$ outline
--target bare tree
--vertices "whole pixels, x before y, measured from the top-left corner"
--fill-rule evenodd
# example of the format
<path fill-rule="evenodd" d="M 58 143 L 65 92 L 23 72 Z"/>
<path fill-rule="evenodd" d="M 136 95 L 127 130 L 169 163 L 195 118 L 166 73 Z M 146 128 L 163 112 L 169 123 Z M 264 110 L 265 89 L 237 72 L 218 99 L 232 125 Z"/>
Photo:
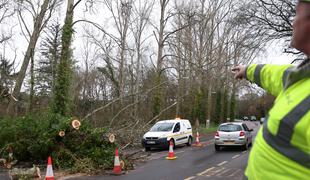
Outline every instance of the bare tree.
<path fill-rule="evenodd" d="M 253 1 L 243 1 L 239 3 L 243 3 L 239 10 L 239 23 L 247 23 L 248 27 L 254 30 L 259 34 L 263 36 L 269 40 L 277 40 L 281 39 L 285 41 L 285 52 L 292 53 L 299 53 L 294 51 L 289 47 L 290 39 L 292 35 L 292 31 L 293 29 L 292 24 L 292 20 L 294 17 L 296 12 L 295 7 L 297 3 L 297 0 L 255 0 Z"/>
<path fill-rule="evenodd" d="M 178 32 L 168 41 L 169 47 L 174 59 L 171 59 L 171 66 L 177 70 L 178 80 L 177 102 L 181 101 L 180 97 L 187 91 L 190 91 L 186 104 L 195 104 L 182 113 L 187 116 L 189 115 L 194 119 L 210 119 L 225 120 L 229 113 L 230 104 L 228 98 L 232 93 L 233 79 L 230 78 L 229 67 L 233 65 L 236 60 L 248 63 L 262 51 L 265 42 L 261 34 L 255 34 L 255 30 L 248 28 L 243 24 L 238 21 L 239 17 L 236 10 L 240 7 L 237 1 L 231 0 L 212 1 L 203 0 L 199 1 L 192 1 L 188 3 L 176 1 L 174 9 L 177 14 L 174 19 L 173 28 L 178 29 L 182 27 L 186 27 Z M 184 79 L 179 77 L 185 77 L 189 77 L 188 87 L 183 86 Z M 177 104 L 177 115 L 181 109 Z M 237 60 L 236 53 L 240 56 Z"/>
<path fill-rule="evenodd" d="M 9 18 L 13 16 L 15 12 L 14 3 L 12 1 L 8 0 L 0 0 L 0 25 L 3 26 L 5 21 Z M 1 32 L 0 43 L 1 44 L 6 41 L 8 40 L 12 37 L 12 33 L 10 31 L 9 33 L 5 32 Z M 1 31 L 3 31 L 2 28 Z"/>
<path fill-rule="evenodd" d="M 141 63 L 143 47 L 144 42 L 148 39 L 143 39 L 142 35 L 146 28 L 147 24 L 149 21 L 150 15 L 152 11 L 154 5 L 154 1 L 147 1 L 147 3 L 141 2 L 141 0 L 139 0 L 138 5 L 134 5 L 133 10 L 136 16 L 133 21 L 132 25 L 131 26 L 131 30 L 133 33 L 134 38 L 135 42 L 136 62 L 136 66 L 135 70 L 136 74 L 135 85 L 135 92 L 139 91 L 141 76 Z M 137 115 L 138 107 L 139 96 L 135 96 L 135 100 L 134 114 Z"/>
<path fill-rule="evenodd" d="M 39 12 L 35 11 L 34 4 L 30 1 L 21 1 L 16 3 L 18 3 L 20 8 L 19 7 L 18 13 L 24 27 L 27 32 L 27 34 L 29 37 L 29 42 L 23 61 L 22 66 L 18 74 L 18 75 L 13 92 L 10 99 L 10 102 L 7 108 L 7 113 L 11 115 L 13 115 L 15 103 L 17 98 L 18 98 L 22 85 L 24 79 L 26 74 L 27 68 L 29 64 L 30 59 L 34 56 L 34 51 L 37 41 L 39 37 L 40 33 L 47 23 L 51 16 L 55 6 L 57 4 L 57 0 L 52 1 L 46 0 L 44 0 L 44 1 L 39 9 Z M 33 31 L 31 32 L 23 19 L 22 12 L 23 8 L 24 10 L 28 11 L 27 7 L 34 11 L 32 15 L 34 24 Z M 46 11 L 49 11 L 48 16 L 46 16 Z"/>
<path fill-rule="evenodd" d="M 133 0 L 116 0 L 118 1 L 105 0 L 104 2 L 112 14 L 112 17 L 118 33 L 119 37 L 119 39 L 117 43 L 119 47 L 119 57 L 120 55 L 119 62 L 119 94 L 121 98 L 124 94 L 124 90 L 125 84 L 124 85 L 125 74 L 124 76 L 125 71 L 126 59 L 125 61 L 126 56 L 127 46 L 127 40 L 128 31 L 130 23 L 130 19 L 132 12 Z"/>
<path fill-rule="evenodd" d="M 168 23 L 169 23 L 169 19 L 173 17 L 175 14 L 172 9 L 167 9 L 168 3 L 169 5 L 169 0 L 160 0 L 160 16 L 159 27 L 158 29 L 155 25 L 155 28 L 157 32 L 153 31 L 155 37 L 157 42 L 157 54 L 156 67 L 155 84 L 159 85 L 162 81 L 163 76 L 165 68 L 164 67 L 164 60 L 168 55 L 164 53 L 164 48 L 168 43 L 169 38 L 174 34 L 179 31 L 185 28 L 187 26 L 180 27 L 180 28 L 169 31 L 165 29 Z M 163 96 L 163 91 L 162 87 L 159 87 L 156 92 L 153 98 L 153 116 L 156 116 L 161 110 L 162 103 L 164 97 Z"/>

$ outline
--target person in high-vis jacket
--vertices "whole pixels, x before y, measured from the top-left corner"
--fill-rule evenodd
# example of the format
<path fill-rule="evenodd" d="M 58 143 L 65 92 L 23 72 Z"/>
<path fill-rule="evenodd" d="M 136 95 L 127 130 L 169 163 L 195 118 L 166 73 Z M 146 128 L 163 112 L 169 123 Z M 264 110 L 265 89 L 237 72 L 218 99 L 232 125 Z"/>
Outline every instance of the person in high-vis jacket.
<path fill-rule="evenodd" d="M 250 153 L 248 163 L 245 174 L 249 180 L 310 180 L 310 59 L 310 0 L 297 2 L 296 15 L 293 24 L 293 36 L 291 46 L 304 53 L 308 58 L 296 67 L 291 65 L 258 65 L 254 64 L 247 66 L 240 65 L 232 69 L 235 74 L 235 78 L 240 79 L 246 78 L 248 80 L 255 83 L 276 97 L 274 104 L 267 117 L 263 125 L 259 130 L 252 149 Z"/>

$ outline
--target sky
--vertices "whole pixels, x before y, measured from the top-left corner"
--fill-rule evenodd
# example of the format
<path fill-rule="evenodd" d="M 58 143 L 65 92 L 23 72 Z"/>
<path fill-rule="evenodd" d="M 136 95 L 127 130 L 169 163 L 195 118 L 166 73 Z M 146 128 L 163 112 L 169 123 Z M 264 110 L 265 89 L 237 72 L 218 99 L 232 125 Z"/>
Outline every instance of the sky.
<path fill-rule="evenodd" d="M 270 43 L 266 46 L 266 52 L 262 53 L 257 57 L 255 59 L 253 63 L 262 63 L 283 64 L 287 64 L 293 62 L 294 56 L 283 53 L 283 46 L 281 42 L 274 42 Z M 14 29 L 14 37 L 12 41 L 5 45 L 6 47 L 6 56 L 13 60 L 15 54 L 13 52 L 15 49 L 17 53 L 16 61 L 17 71 L 21 65 L 22 60 L 27 47 L 27 42 L 20 31 L 20 27 L 16 21 Z M 101 8 L 94 9 L 97 10 L 93 14 L 85 13 L 85 6 L 83 2 L 77 8 L 75 14 L 75 19 L 82 19 L 86 17 L 98 23 L 102 24 L 106 24 L 105 29 L 111 33 L 115 34 L 117 32 L 113 32 L 113 29 L 108 28 L 109 26 L 113 26 L 111 19 L 105 17 L 111 16 L 111 14 L 107 14 L 108 10 Z M 74 36 L 73 46 L 75 50 L 74 54 L 76 58 L 81 60 L 81 55 L 80 53 L 83 47 L 82 38 L 82 33 L 78 33 L 82 30 L 82 22 L 80 25 L 76 25 L 76 32 Z M 63 17 L 65 11 L 66 5 L 62 5 L 61 13 L 56 13 L 56 18 Z M 7 24 L 2 24 L 0 28 L 5 30 Z M 3 53 L 3 48 L 0 48 L 0 53 Z M 153 11 L 153 16 L 158 13 Z M 63 21 L 63 19 L 60 19 L 61 24 Z M 29 24 L 30 28 L 32 25 L 30 22 Z M 156 7 L 154 11 L 157 11 Z M 38 41 L 37 48 L 39 45 Z M 155 16 L 154 18 L 159 18 Z M 104 14 L 101 12 L 105 12 Z"/>
<path fill-rule="evenodd" d="M 266 46 L 266 53 L 261 54 L 260 56 L 256 58 L 255 62 L 259 63 L 282 64 L 289 64 L 293 61 L 295 57 L 293 55 L 285 53 L 283 53 L 283 45 L 280 43 L 282 42 L 273 42 L 275 43 L 270 43 L 267 45 Z"/>

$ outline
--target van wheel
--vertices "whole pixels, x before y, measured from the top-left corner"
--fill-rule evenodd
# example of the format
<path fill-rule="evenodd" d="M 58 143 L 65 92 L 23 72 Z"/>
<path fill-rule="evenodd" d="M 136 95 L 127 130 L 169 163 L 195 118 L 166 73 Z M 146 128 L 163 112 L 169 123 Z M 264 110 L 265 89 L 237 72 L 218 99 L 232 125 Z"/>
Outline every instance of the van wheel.
<path fill-rule="evenodd" d="M 174 139 L 170 139 L 168 146 L 168 150 L 170 146 L 170 141 L 171 141 L 173 145 L 173 148 L 174 150 L 176 146 L 175 143 Z"/>
<path fill-rule="evenodd" d="M 220 151 L 220 146 L 219 145 L 215 145 L 215 149 L 216 151 Z"/>
<path fill-rule="evenodd" d="M 145 152 L 150 151 L 152 149 L 149 147 L 145 147 Z"/>
<path fill-rule="evenodd" d="M 192 144 L 192 138 L 193 137 L 189 136 L 187 146 L 191 146 Z"/>

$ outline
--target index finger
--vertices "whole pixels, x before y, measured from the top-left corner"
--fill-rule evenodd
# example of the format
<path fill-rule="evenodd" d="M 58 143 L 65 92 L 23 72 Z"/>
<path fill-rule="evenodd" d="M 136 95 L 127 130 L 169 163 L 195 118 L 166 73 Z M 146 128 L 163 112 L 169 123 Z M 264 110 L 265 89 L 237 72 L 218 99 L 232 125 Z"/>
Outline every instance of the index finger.
<path fill-rule="evenodd" d="M 240 67 L 238 66 L 235 67 L 234 68 L 233 66 L 232 71 L 236 71 L 240 70 Z"/>

